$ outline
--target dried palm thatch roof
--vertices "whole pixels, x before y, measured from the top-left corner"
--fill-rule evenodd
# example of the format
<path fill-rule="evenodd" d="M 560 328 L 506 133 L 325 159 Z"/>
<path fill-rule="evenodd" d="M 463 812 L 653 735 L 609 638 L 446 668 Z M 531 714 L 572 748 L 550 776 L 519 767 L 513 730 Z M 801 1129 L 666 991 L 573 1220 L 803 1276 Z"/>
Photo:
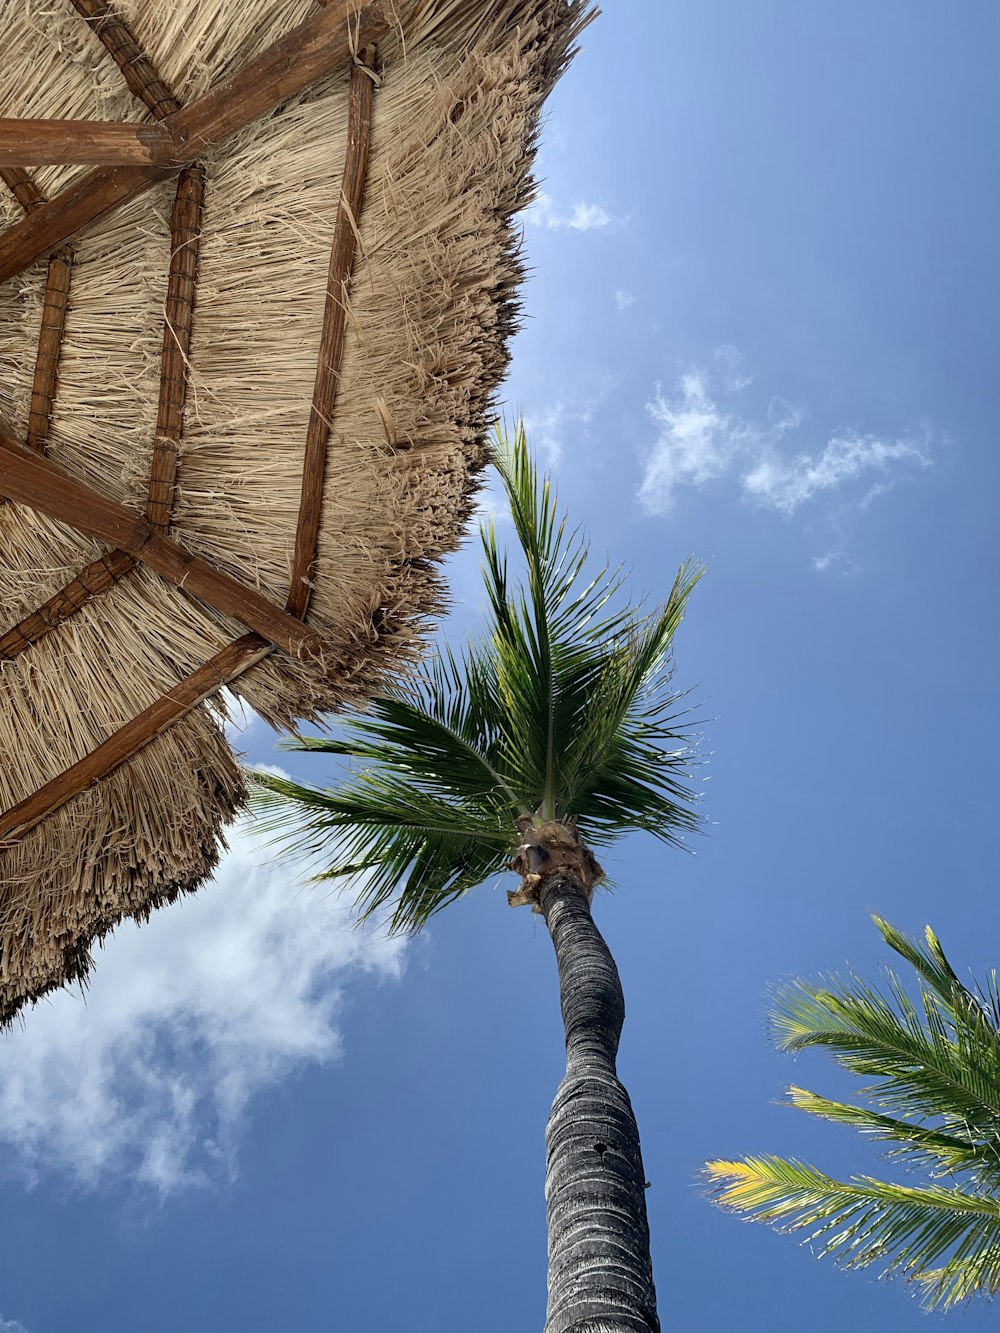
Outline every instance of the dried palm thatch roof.
<path fill-rule="evenodd" d="M 245 795 L 214 696 L 226 684 L 270 723 L 287 726 L 365 697 L 416 652 L 422 618 L 440 605 L 434 562 L 458 543 L 485 456 L 484 431 L 514 325 L 521 268 L 512 215 L 530 199 L 529 171 L 540 109 L 588 15 L 581 0 L 203 0 L 18 0 L 3 7 L 0 112 L 30 125 L 0 127 L 0 455 L 0 811 L 0 1023 L 52 987 L 87 975 L 90 944 L 125 916 L 141 917 L 202 881 L 218 858 L 222 829 Z"/>

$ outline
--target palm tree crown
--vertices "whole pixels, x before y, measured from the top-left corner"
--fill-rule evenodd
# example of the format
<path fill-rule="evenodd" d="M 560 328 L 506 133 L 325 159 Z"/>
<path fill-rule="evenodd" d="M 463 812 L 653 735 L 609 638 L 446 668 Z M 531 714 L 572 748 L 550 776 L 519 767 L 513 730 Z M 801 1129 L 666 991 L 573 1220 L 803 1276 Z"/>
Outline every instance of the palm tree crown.
<path fill-rule="evenodd" d="M 914 968 L 920 985 L 917 1003 L 890 971 L 885 989 L 874 988 L 857 976 L 817 984 L 799 980 L 780 994 L 773 1018 L 778 1047 L 791 1052 L 814 1046 L 828 1049 L 843 1068 L 873 1081 L 864 1089 L 870 1107 L 835 1102 L 793 1086 L 789 1091 L 790 1104 L 828 1120 L 853 1126 L 875 1140 L 890 1144 L 884 1155 L 924 1176 L 920 1184 L 895 1184 L 863 1175 L 839 1182 L 801 1162 L 766 1156 L 706 1164 L 715 1199 L 727 1208 L 787 1231 L 805 1231 L 848 1268 L 880 1264 L 888 1274 L 902 1274 L 919 1285 L 928 1305 L 946 1308 L 978 1292 L 993 1296 L 1000 1288 L 1000 992 L 995 970 L 975 993 L 961 984 L 929 926 L 923 943 L 907 938 L 882 919 L 874 917 L 885 941 Z"/>
<path fill-rule="evenodd" d="M 287 747 L 338 755 L 351 763 L 347 778 L 334 790 L 322 790 L 273 776 L 253 774 L 254 803 L 263 827 L 296 853 L 334 858 L 318 879 L 354 876 L 362 917 L 389 907 L 392 930 L 417 930 L 438 909 L 509 864 L 519 829 L 534 818 L 578 828 L 581 838 L 599 847 L 629 830 L 642 829 L 671 844 L 698 826 L 689 787 L 690 743 L 671 683 L 671 643 L 701 569 L 683 565 L 664 605 L 652 611 L 619 605 L 623 572 L 605 567 L 588 574 L 588 546 L 558 513 L 548 479 L 540 481 L 520 427 L 509 440 L 498 430 L 496 463 L 526 567 L 523 583 L 512 580 L 491 520 L 481 528 L 488 615 L 485 632 L 457 655 L 445 645 L 403 682 L 342 723 L 335 738 L 305 738 Z"/>

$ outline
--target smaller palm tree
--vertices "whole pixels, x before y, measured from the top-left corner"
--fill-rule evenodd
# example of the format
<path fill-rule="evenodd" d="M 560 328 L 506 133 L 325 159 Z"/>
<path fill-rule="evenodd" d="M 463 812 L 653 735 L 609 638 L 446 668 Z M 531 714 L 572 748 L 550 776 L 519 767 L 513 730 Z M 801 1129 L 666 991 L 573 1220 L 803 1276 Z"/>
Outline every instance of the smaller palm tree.
<path fill-rule="evenodd" d="M 873 917 L 885 940 L 917 972 L 918 996 L 915 1000 L 889 969 L 884 989 L 873 988 L 856 975 L 817 984 L 799 980 L 780 993 L 772 1018 L 778 1047 L 789 1052 L 815 1046 L 827 1049 L 844 1069 L 873 1081 L 863 1089 L 869 1107 L 832 1101 L 797 1087 L 789 1088 L 789 1104 L 825 1119 L 852 1126 L 876 1141 L 891 1144 L 884 1155 L 924 1177 L 918 1184 L 889 1183 L 863 1174 L 841 1182 L 797 1161 L 768 1156 L 705 1164 L 714 1199 L 725 1208 L 791 1233 L 802 1231 L 848 1269 L 880 1264 L 885 1275 L 903 1275 L 918 1285 L 928 1307 L 948 1308 L 977 1293 L 993 1296 L 1000 1288 L 1000 992 L 995 969 L 974 993 L 961 984 L 929 926 L 923 943 L 909 939 L 879 917 Z"/>
<path fill-rule="evenodd" d="M 618 970 L 591 914 L 592 895 L 605 876 L 592 851 L 638 829 L 674 845 L 699 824 L 688 785 L 691 746 L 671 683 L 673 639 L 701 570 L 684 565 L 663 606 L 647 610 L 626 604 L 620 571 L 588 568 L 588 547 L 557 512 L 548 481 L 539 479 L 520 429 L 509 442 L 499 434 L 496 461 L 524 564 L 524 582 L 512 577 L 490 522 L 483 530 L 486 631 L 457 656 L 444 647 L 403 682 L 342 723 L 335 739 L 306 739 L 290 747 L 339 756 L 351 766 L 339 788 L 323 790 L 274 777 L 253 775 L 260 821 L 296 852 L 329 860 L 323 876 L 349 882 L 362 916 L 388 912 L 393 930 L 417 931 L 432 915 L 498 872 L 516 870 L 522 884 L 507 897 L 542 914 L 555 947 L 568 1063 L 547 1126 L 546 1196 L 549 1233 L 549 1297 L 546 1333 L 649 1333 L 658 1330 L 639 1135 L 629 1096 L 617 1077 L 616 1056 L 625 1012 Z"/>

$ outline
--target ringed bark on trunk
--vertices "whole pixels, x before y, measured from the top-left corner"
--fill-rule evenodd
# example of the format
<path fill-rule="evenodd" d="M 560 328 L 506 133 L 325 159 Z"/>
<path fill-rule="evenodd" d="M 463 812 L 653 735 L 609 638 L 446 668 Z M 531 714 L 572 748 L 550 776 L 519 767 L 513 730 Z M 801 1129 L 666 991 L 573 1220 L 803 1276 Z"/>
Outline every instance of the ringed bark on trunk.
<path fill-rule="evenodd" d="M 627 1092 L 617 1077 L 616 1058 L 626 1008 L 615 962 L 591 915 L 590 900 L 601 870 L 573 827 L 525 821 L 522 827 L 522 844 L 512 866 L 524 875 L 519 892 L 509 895 L 512 905 L 529 902 L 544 916 L 556 953 L 567 1054 L 566 1073 L 558 1089 L 546 1129 L 546 1198 L 548 1233 L 548 1304 L 545 1333 L 659 1333 L 645 1199 L 645 1179 L 637 1124 Z"/>

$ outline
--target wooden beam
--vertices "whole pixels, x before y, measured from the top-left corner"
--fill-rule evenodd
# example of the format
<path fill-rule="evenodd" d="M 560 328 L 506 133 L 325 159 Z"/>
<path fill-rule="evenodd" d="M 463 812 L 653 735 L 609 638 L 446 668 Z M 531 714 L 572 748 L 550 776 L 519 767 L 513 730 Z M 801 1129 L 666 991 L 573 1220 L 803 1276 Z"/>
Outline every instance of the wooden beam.
<path fill-rule="evenodd" d="M 44 450 L 54 404 L 58 371 L 68 306 L 72 266 L 72 252 L 68 249 L 51 257 L 48 265 L 30 403 L 27 434 L 27 445 L 41 454 Z"/>
<path fill-rule="evenodd" d="M 143 747 L 204 700 L 235 679 L 272 652 L 274 646 L 254 633 L 234 641 L 204 665 L 180 682 L 152 705 L 115 732 L 92 752 L 0 816 L 0 846 L 19 840 L 45 818 L 139 752 Z"/>
<path fill-rule="evenodd" d="M 89 564 L 72 580 L 42 605 L 0 636 L 0 661 L 13 659 L 67 619 L 93 598 L 107 591 L 136 566 L 137 562 L 133 557 L 117 549 Z"/>
<path fill-rule="evenodd" d="M 172 133 L 161 124 L 83 120 L 60 120 L 42 119 L 24 120 L 0 118 L 0 166 L 69 165 L 175 165 L 177 150 Z"/>
<path fill-rule="evenodd" d="M 230 138 L 234 133 L 275 108 L 351 58 L 352 53 L 376 41 L 388 31 L 391 24 L 378 0 L 344 0 L 321 11 L 268 48 L 260 57 L 181 110 L 165 118 L 163 124 L 171 129 L 176 143 L 188 150 L 187 161 L 200 156 L 209 148 Z"/>
<path fill-rule="evenodd" d="M 268 113 L 350 58 L 353 52 L 377 41 L 392 26 L 379 2 L 359 4 L 357 0 L 338 0 L 292 31 L 244 68 L 198 100 L 164 118 L 177 146 L 179 161 L 190 162 L 260 117 Z M 102 167 L 88 174 L 0 235 L 0 282 L 6 281 L 126 200 L 133 198 L 169 174 L 169 167 L 154 166 Z"/>
<path fill-rule="evenodd" d="M 86 536 L 132 555 L 172 583 L 221 612 L 239 620 L 295 656 L 320 652 L 321 643 L 316 633 L 268 599 L 161 534 L 144 516 L 123 506 L 65 474 L 0 429 L 0 492 L 15 502 L 24 504 L 67 524 Z"/>
<path fill-rule="evenodd" d="M 100 167 L 76 181 L 51 199 L 37 206 L 26 218 L 0 233 L 0 282 L 5 281 L 60 247 L 70 238 L 89 227 L 107 213 L 172 174 L 170 167 Z"/>
<path fill-rule="evenodd" d="M 26 213 L 44 202 L 44 197 L 41 193 L 28 173 L 19 167 L 0 168 L 0 178 L 6 183 Z"/>
<path fill-rule="evenodd" d="M 72 0 L 73 5 L 94 32 L 121 70 L 130 91 L 145 104 L 157 120 L 161 120 L 167 115 L 180 109 L 180 104 L 160 77 L 147 56 L 141 49 L 121 17 L 103 0 Z"/>
<path fill-rule="evenodd" d="M 167 285 L 156 430 L 150 471 L 146 510 L 146 519 L 164 531 L 169 525 L 173 502 L 189 375 L 189 357 L 204 204 L 205 172 L 201 166 L 190 166 L 180 173 L 170 224 L 170 264 Z"/>
<path fill-rule="evenodd" d="M 300 617 L 304 615 L 309 602 L 319 534 L 327 449 L 336 400 L 346 329 L 348 289 L 356 250 L 356 228 L 364 196 L 371 128 L 374 81 L 365 66 L 374 61 L 374 47 L 362 52 L 362 65 L 353 67 L 349 95 L 348 136 L 339 207 L 329 265 L 326 300 L 312 404 L 308 425 L 290 590 L 285 609 Z"/>

